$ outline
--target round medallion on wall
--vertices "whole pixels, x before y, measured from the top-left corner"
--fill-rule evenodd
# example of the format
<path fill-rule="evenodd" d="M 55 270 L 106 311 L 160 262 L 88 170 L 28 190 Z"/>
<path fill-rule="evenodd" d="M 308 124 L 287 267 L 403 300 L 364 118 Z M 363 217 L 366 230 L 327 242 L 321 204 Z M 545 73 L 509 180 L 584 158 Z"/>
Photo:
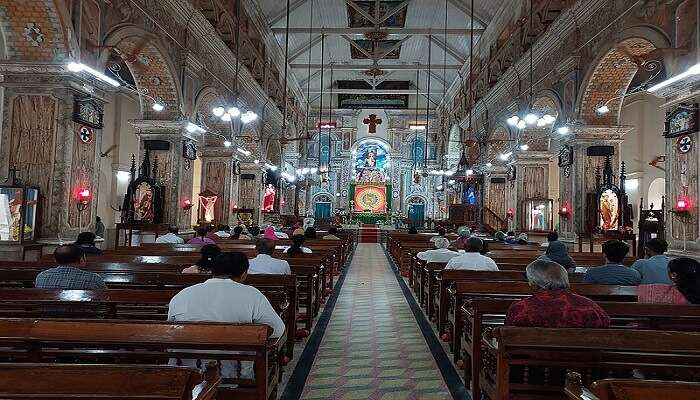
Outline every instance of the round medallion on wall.
<path fill-rule="evenodd" d="M 94 131 L 89 127 L 85 126 L 81 126 L 79 130 L 78 131 L 78 136 L 81 142 L 86 144 L 92 142 L 92 141 L 94 137 Z"/>
<path fill-rule="evenodd" d="M 680 137 L 677 142 L 677 148 L 680 153 L 687 153 L 691 150 L 693 146 L 693 141 L 690 135 L 683 135 L 685 136 Z"/>

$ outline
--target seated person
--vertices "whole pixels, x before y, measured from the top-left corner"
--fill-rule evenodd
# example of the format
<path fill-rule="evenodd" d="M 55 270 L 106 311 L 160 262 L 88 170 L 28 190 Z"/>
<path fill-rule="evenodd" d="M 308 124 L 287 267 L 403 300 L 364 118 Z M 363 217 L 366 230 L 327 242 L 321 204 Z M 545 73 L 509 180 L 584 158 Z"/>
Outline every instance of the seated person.
<path fill-rule="evenodd" d="M 555 232 L 549 232 L 547 235 L 547 241 L 540 244 L 542 245 L 539 246 L 544 247 L 548 247 L 551 242 L 558 241 L 559 239 L 558 234 Z"/>
<path fill-rule="evenodd" d="M 568 254 L 568 249 L 566 245 L 562 242 L 558 240 L 553 241 L 549 242 L 544 255 L 539 258 L 543 259 L 547 259 L 555 262 L 559 264 L 569 271 L 573 272 L 576 268 L 576 263 L 574 259 Z"/>
<path fill-rule="evenodd" d="M 643 284 L 638 287 L 638 302 L 643 303 L 666 304 L 700 304 L 700 263 L 693 259 L 685 257 L 674 259 L 668 263 L 668 273 L 670 278 L 671 284 Z"/>
<path fill-rule="evenodd" d="M 480 271 L 499 271 L 498 267 L 495 261 L 489 257 L 482 255 L 481 253 L 483 249 L 484 243 L 480 238 L 472 237 L 467 240 L 467 244 L 465 247 L 465 253 L 450 259 L 445 269 L 471 270 Z"/>
<path fill-rule="evenodd" d="M 70 289 L 83 290 L 104 289 L 106 286 L 101 276 L 97 274 L 79 269 L 79 266 L 84 263 L 84 253 L 81 247 L 74 245 L 63 245 L 56 248 L 54 252 L 54 257 L 57 263 L 56 267 L 41 272 L 36 276 L 35 287 L 45 289 Z"/>
<path fill-rule="evenodd" d="M 551 261 L 537 260 L 526 266 L 526 276 L 533 293 L 531 297 L 514 302 L 507 310 L 505 325 L 553 328 L 607 328 L 610 323 L 610 318 L 604 310 L 593 301 L 585 297 L 572 293 L 569 289 L 568 275 L 563 266 Z"/>
<path fill-rule="evenodd" d="M 439 228 L 437 231 L 437 235 L 432 237 L 431 237 L 430 241 L 433 242 L 438 239 L 440 238 L 444 238 L 445 237 L 447 232 L 446 231 L 444 228 Z"/>
<path fill-rule="evenodd" d="M 221 253 L 221 249 L 217 245 L 213 244 L 208 244 L 203 246 L 200 250 L 200 259 L 193 265 L 187 268 L 183 269 L 181 273 L 186 274 L 209 274 L 211 271 L 211 265 L 216 257 Z"/>
<path fill-rule="evenodd" d="M 179 230 L 178 226 L 173 225 L 168 226 L 168 233 L 164 235 L 159 236 L 155 241 L 155 243 L 178 244 L 184 244 L 184 239 L 178 236 Z"/>
<path fill-rule="evenodd" d="M 289 239 L 289 235 L 281 230 L 282 229 L 273 228 L 274 230 L 274 234 L 280 239 Z"/>
<path fill-rule="evenodd" d="M 288 248 L 283 251 L 290 256 L 293 256 L 301 254 L 311 254 L 312 250 L 308 248 L 303 246 L 306 239 L 303 233 L 299 233 L 303 230 L 300 229 L 296 229 L 292 236 L 292 245 Z"/>
<path fill-rule="evenodd" d="M 105 234 L 105 226 L 101 219 L 101 217 L 97 216 L 96 215 L 95 226 L 95 235 L 98 237 L 104 238 Z"/>
<path fill-rule="evenodd" d="M 247 275 L 249 263 L 245 254 L 238 252 L 223 253 L 216 257 L 211 265 L 212 277 L 204 282 L 187 287 L 174 296 L 169 303 L 168 312 L 168 320 L 177 322 L 184 321 L 237 323 L 254 323 L 265 324 L 274 329 L 271 337 L 277 338 L 283 335 L 285 330 L 285 325 L 266 297 L 256 288 L 243 284 Z M 228 378 L 239 376 L 249 378 L 253 376 L 253 362 L 242 362 L 240 375 L 236 372 L 239 367 L 237 362 L 222 360 L 221 365 L 221 375 Z M 181 360 L 183 366 L 195 367 L 198 360 Z M 207 365 L 205 360 L 201 360 L 203 365 Z"/>
<path fill-rule="evenodd" d="M 418 234 L 417 228 L 413 226 L 411 226 L 408 231 L 408 234 Z"/>
<path fill-rule="evenodd" d="M 206 227 L 207 231 L 207 233 L 206 237 L 210 239 L 214 242 L 217 243 L 219 242 L 221 238 L 215 233 L 216 229 L 216 227 L 212 225 L 210 225 Z"/>
<path fill-rule="evenodd" d="M 317 234 L 315 228 L 311 227 L 307 227 L 303 232 L 303 236 L 304 235 L 306 239 L 317 239 Z"/>
<path fill-rule="evenodd" d="M 417 255 L 418 258 L 427 262 L 434 262 L 441 263 L 450 261 L 453 258 L 459 255 L 459 253 L 454 251 L 449 250 L 450 243 L 447 238 L 440 238 L 433 243 L 436 249 L 419 252 Z"/>
<path fill-rule="evenodd" d="M 337 228 L 333 226 L 329 228 L 328 233 L 328 234 L 322 237 L 322 240 L 341 240 L 337 235 L 336 237 L 337 232 Z"/>
<path fill-rule="evenodd" d="M 509 232 L 509 238 L 508 236 L 505 241 L 506 243 L 511 244 L 527 245 L 529 243 L 528 240 L 528 235 L 525 233 L 520 233 L 517 237 L 511 236 L 510 235 L 513 232 Z"/>
<path fill-rule="evenodd" d="M 494 235 L 495 240 L 500 242 L 504 242 L 506 240 L 507 236 L 505 232 L 502 231 L 504 230 L 498 230 Z"/>
<path fill-rule="evenodd" d="M 629 250 L 629 246 L 625 242 L 618 240 L 608 240 L 602 244 L 602 250 L 605 256 L 607 262 L 604 266 L 589 268 L 584 277 L 584 283 L 619 285 L 639 285 L 641 280 L 639 272 L 622 264 L 623 261 Z"/>
<path fill-rule="evenodd" d="M 637 271 L 641 276 L 641 284 L 662 284 L 671 285 L 671 280 L 668 271 L 669 258 L 664 254 L 668 247 L 667 242 L 658 238 L 654 238 L 645 244 L 644 250 L 648 258 L 644 259 L 639 259 L 632 264 L 631 268 Z"/>
<path fill-rule="evenodd" d="M 216 232 L 214 232 L 215 235 L 220 238 L 228 238 L 231 236 L 230 231 L 230 226 L 226 225 L 219 224 L 217 227 Z"/>
<path fill-rule="evenodd" d="M 286 260 L 277 259 L 272 257 L 275 249 L 275 242 L 268 239 L 261 238 L 256 241 L 256 257 L 249 261 L 250 266 L 248 270 L 249 274 L 291 274 L 291 270 L 289 264 Z"/>
<path fill-rule="evenodd" d="M 275 241 L 279 239 L 275 232 L 274 227 L 269 226 L 267 227 L 266 227 L 263 234 L 263 238 L 264 238 Z"/>
<path fill-rule="evenodd" d="M 459 248 L 460 249 L 465 248 L 467 241 L 471 235 L 471 230 L 467 227 L 462 227 L 458 229 L 458 237 L 454 242 L 453 244 L 455 248 Z"/>
<path fill-rule="evenodd" d="M 250 240 L 251 238 L 247 235 L 243 234 L 244 229 L 243 228 L 241 225 L 237 226 L 233 229 L 233 234 L 230 239 L 239 240 Z"/>
<path fill-rule="evenodd" d="M 82 249 L 84 255 L 103 255 L 103 251 L 96 247 L 95 243 L 96 235 L 91 232 L 81 232 L 78 236 L 74 244 Z"/>
<path fill-rule="evenodd" d="M 249 235 L 252 240 L 253 240 L 257 239 L 260 234 L 260 230 L 259 226 L 251 226 L 249 229 Z"/>
<path fill-rule="evenodd" d="M 191 239 L 186 243 L 191 244 L 215 244 L 216 242 L 207 236 L 208 232 L 207 228 L 205 227 L 201 227 L 196 230 L 196 234 L 194 238 Z"/>

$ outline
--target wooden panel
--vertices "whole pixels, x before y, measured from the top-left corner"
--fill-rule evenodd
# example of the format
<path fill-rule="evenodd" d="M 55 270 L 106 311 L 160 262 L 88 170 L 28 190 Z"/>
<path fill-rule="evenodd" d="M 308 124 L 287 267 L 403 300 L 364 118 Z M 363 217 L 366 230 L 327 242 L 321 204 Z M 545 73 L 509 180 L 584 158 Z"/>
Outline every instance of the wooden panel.
<path fill-rule="evenodd" d="M 257 178 L 249 179 L 244 179 L 242 175 L 240 182 L 240 193 L 239 197 L 240 201 L 240 208 L 245 209 L 258 209 L 260 206 L 259 193 L 260 189 Z"/>
<path fill-rule="evenodd" d="M 173 191 L 177 189 L 174 183 L 174 175 L 177 172 L 173 170 L 173 152 L 170 150 L 151 150 L 151 158 L 153 163 L 157 156 L 158 165 L 157 175 L 154 178 L 158 184 L 162 185 L 163 189 L 164 199 L 163 221 L 170 222 L 174 217 L 176 204 L 174 204 L 170 201 Z"/>
<path fill-rule="evenodd" d="M 89 190 L 94 197 L 96 186 L 92 184 L 95 168 L 96 137 L 97 133 L 93 134 L 93 139 L 89 143 L 85 143 L 80 140 L 78 135 L 81 125 L 73 123 L 74 131 L 67 134 L 76 136 L 66 141 L 73 142 L 70 169 L 70 182 L 69 189 L 71 198 L 68 209 L 68 225 L 73 228 L 85 227 L 92 222 L 92 210 L 90 206 L 80 214 L 75 204 L 75 200 L 78 190 L 84 188 Z"/>
<path fill-rule="evenodd" d="M 506 183 L 497 183 L 491 182 L 489 185 L 488 201 L 487 206 L 490 209 L 501 218 L 505 218 L 507 209 L 506 204 Z"/>
<path fill-rule="evenodd" d="M 547 196 L 545 177 L 545 168 L 542 166 L 523 166 L 521 170 L 523 175 L 522 198 L 520 199 L 543 198 Z"/>
<path fill-rule="evenodd" d="M 225 185 L 225 180 L 227 164 L 221 161 L 206 162 L 205 168 L 204 181 L 202 186 L 203 190 L 209 190 L 218 194 L 219 196 L 215 205 L 215 217 L 216 221 L 222 221 L 224 213 L 224 204 L 223 204 Z"/>
<path fill-rule="evenodd" d="M 19 176 L 25 183 L 38 186 L 40 190 L 38 217 L 39 236 L 48 234 L 47 230 L 50 219 L 50 211 L 51 187 L 53 179 L 53 172 L 56 126 L 57 100 L 49 96 L 20 95 L 14 98 L 12 102 L 12 116 L 10 132 L 10 141 L 9 162 L 10 166 L 16 165 L 19 170 Z"/>

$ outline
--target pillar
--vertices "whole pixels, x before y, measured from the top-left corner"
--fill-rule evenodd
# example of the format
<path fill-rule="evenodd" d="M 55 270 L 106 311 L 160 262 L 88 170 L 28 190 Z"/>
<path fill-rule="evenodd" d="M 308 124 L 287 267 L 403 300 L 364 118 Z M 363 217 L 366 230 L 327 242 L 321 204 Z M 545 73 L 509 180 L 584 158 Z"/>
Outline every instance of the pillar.
<path fill-rule="evenodd" d="M 231 224 L 233 216 L 232 194 L 232 190 L 234 179 L 233 169 L 235 162 L 233 155 L 233 147 L 217 147 L 207 146 L 202 148 L 201 155 L 202 166 L 201 173 L 201 188 L 202 192 L 209 190 L 218 194 L 218 198 L 215 205 L 215 223 Z M 195 212 L 199 212 L 199 206 L 197 206 Z M 238 177 L 234 178 L 237 182 Z"/>
<path fill-rule="evenodd" d="M 514 219 L 513 223 L 517 231 L 527 231 L 526 218 L 529 218 L 529 210 L 525 210 L 524 203 L 526 200 L 537 199 L 546 199 L 550 198 L 549 185 L 549 161 L 551 156 L 548 152 L 540 151 L 527 151 L 516 154 L 511 165 L 515 167 L 515 179 L 512 183 L 511 203 L 508 208 L 514 209 Z"/>

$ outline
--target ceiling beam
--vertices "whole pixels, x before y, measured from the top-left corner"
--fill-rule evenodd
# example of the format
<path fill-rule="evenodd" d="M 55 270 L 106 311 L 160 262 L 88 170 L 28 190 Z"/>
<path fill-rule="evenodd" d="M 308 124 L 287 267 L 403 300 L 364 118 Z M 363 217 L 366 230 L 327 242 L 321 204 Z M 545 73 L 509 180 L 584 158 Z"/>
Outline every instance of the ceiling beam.
<path fill-rule="evenodd" d="M 468 17 L 472 16 L 471 15 L 471 8 L 466 4 L 461 2 L 463 0 L 449 0 L 447 1 L 459 10 Z M 481 28 L 485 28 L 488 24 L 485 18 L 474 12 L 474 18 L 475 22 L 479 24 Z"/>
<path fill-rule="evenodd" d="M 346 35 L 342 35 L 341 37 L 346 40 L 349 44 L 369 59 L 374 59 L 374 56 L 368 51 L 361 46 L 357 44 L 354 40 Z"/>
<path fill-rule="evenodd" d="M 303 77 L 305 78 L 299 82 L 300 87 L 305 90 L 304 88 L 306 87 L 307 82 L 311 79 L 313 79 L 321 73 L 320 69 L 316 69 L 310 76 Z"/>
<path fill-rule="evenodd" d="M 432 35 L 426 36 L 433 41 L 436 45 L 449 54 L 455 59 L 462 64 L 466 63 L 466 56 L 460 54 L 458 50 L 457 50 L 447 43 L 440 38 Z"/>
<path fill-rule="evenodd" d="M 364 18 L 371 23 L 375 25 L 379 25 L 378 20 L 365 11 L 365 10 L 352 0 L 345 0 L 346 4 L 348 5 L 356 11 Z"/>
<path fill-rule="evenodd" d="M 396 14 L 402 11 L 403 8 L 407 7 L 412 0 L 404 0 L 404 1 L 392 9 L 388 11 L 385 15 L 380 18 L 379 21 L 380 24 L 384 22 Z"/>
<path fill-rule="evenodd" d="M 377 56 L 376 60 L 380 60 L 385 58 L 386 57 L 392 52 L 400 48 L 403 43 L 407 40 L 413 37 L 412 35 L 409 35 L 401 39 L 385 52 L 381 53 Z"/>
<path fill-rule="evenodd" d="M 426 64 L 405 64 L 389 65 L 381 64 L 383 65 L 365 64 L 334 64 L 334 69 L 337 70 L 363 71 L 375 67 L 386 71 L 399 70 L 427 70 L 429 66 Z M 290 64 L 291 68 L 297 69 L 308 68 L 310 65 L 303 63 L 297 64 Z M 444 65 L 445 69 L 452 70 L 457 70 L 461 68 L 461 65 L 455 64 L 447 64 L 449 65 Z M 441 64 L 430 65 L 430 69 L 443 70 L 443 65 Z M 321 69 L 321 64 L 311 64 L 311 69 Z"/>
<path fill-rule="evenodd" d="M 372 94 L 381 95 L 396 94 L 415 95 L 417 94 L 415 89 L 398 90 L 376 89 L 338 89 L 334 87 L 332 91 L 333 94 Z M 315 94 L 321 93 L 326 94 L 332 93 L 331 92 L 330 88 L 326 88 L 322 91 L 319 89 L 312 89 L 310 93 Z M 428 93 L 419 91 L 418 95 L 425 95 Z"/>
<path fill-rule="evenodd" d="M 318 35 L 312 39 L 310 43 L 306 43 L 298 48 L 291 51 L 288 62 L 293 62 L 297 58 L 312 48 L 317 44 L 320 43 L 322 39 L 322 35 Z"/>
<path fill-rule="evenodd" d="M 383 27 L 378 30 L 384 32 L 390 35 L 444 35 L 445 29 L 435 28 L 389 28 Z M 342 27 L 336 28 L 313 28 L 313 33 L 332 35 L 363 35 L 366 33 L 378 31 L 373 27 L 362 27 L 356 28 Z M 471 29 L 454 28 L 450 28 L 446 31 L 448 35 L 469 36 Z M 289 27 L 290 34 L 300 34 L 302 33 L 309 34 L 311 28 L 307 27 Z M 285 32 L 285 28 L 272 28 L 273 33 L 283 35 Z M 479 35 L 483 34 L 484 29 L 474 29 L 474 33 Z"/>
<path fill-rule="evenodd" d="M 282 10 L 269 18 L 268 25 L 271 27 L 275 25 L 281 21 L 286 17 L 286 7 Z M 291 13 L 309 0 L 296 0 L 290 4 L 289 12 Z"/>

